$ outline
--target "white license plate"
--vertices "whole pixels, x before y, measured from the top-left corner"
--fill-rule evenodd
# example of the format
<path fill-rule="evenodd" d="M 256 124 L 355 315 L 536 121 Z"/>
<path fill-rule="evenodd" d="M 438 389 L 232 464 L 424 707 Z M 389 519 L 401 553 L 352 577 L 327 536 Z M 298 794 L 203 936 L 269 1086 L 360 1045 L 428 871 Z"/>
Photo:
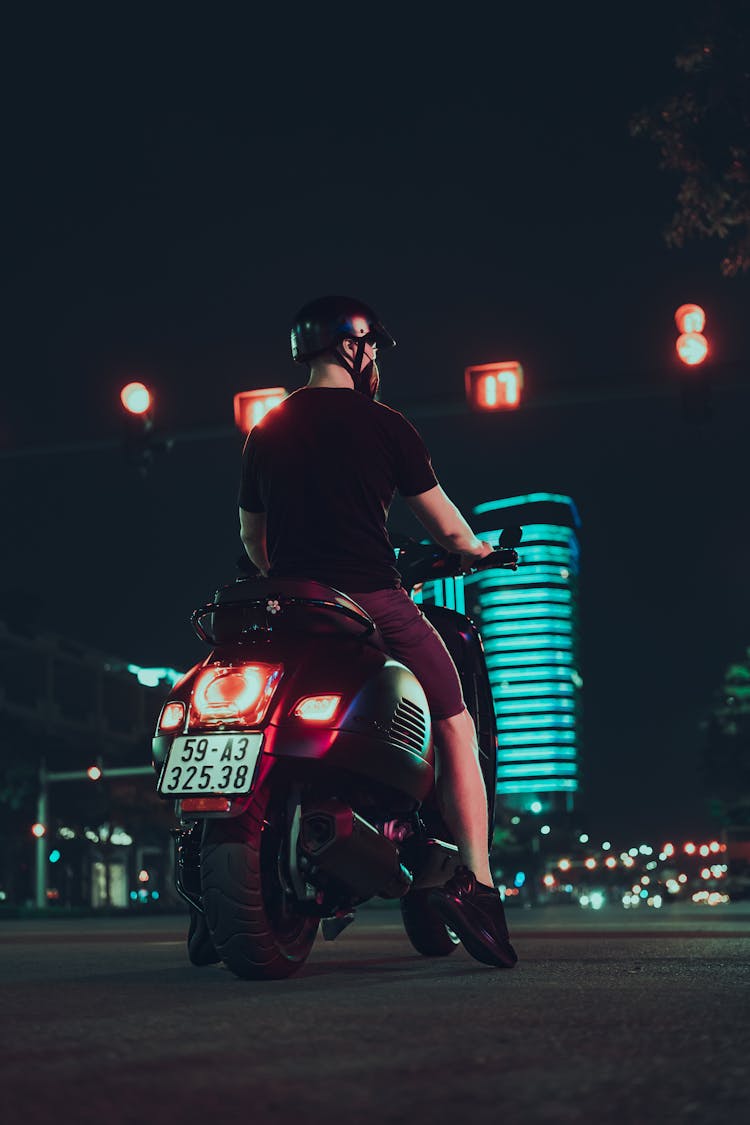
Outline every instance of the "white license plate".
<path fill-rule="evenodd" d="M 161 794 L 179 796 L 186 794 L 236 794 L 249 792 L 256 766 L 264 736 L 259 732 L 223 732 L 219 733 L 175 737 L 159 781 L 158 790 Z"/>

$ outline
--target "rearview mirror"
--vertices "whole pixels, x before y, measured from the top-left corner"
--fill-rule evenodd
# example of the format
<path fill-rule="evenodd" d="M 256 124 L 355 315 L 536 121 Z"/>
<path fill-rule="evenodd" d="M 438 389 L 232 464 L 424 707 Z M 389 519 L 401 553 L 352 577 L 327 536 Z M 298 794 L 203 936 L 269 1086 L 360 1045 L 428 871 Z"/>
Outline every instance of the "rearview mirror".
<path fill-rule="evenodd" d="M 504 528 L 501 534 L 498 546 L 501 548 L 515 548 L 521 543 L 523 531 L 520 526 L 509 527 Z"/>

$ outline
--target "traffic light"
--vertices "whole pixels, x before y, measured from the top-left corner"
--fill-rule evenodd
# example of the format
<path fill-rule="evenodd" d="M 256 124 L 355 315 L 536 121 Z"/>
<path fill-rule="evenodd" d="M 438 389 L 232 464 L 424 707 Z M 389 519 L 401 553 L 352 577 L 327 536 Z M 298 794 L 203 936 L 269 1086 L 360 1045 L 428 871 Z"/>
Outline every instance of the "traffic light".
<path fill-rule="evenodd" d="M 700 306 L 693 304 L 684 304 L 675 311 L 675 322 L 680 334 L 675 345 L 677 353 L 682 363 L 688 366 L 696 366 L 701 364 L 708 355 L 708 343 L 703 331 L 706 319 L 704 310 Z"/>
<path fill-rule="evenodd" d="M 683 417 L 692 422 L 706 422 L 711 417 L 711 405 L 710 388 L 707 369 L 703 366 L 709 354 L 709 343 L 703 332 L 706 321 L 705 311 L 701 306 L 694 304 L 683 304 L 675 311 L 674 318 L 679 334 L 674 346 L 681 365 L 681 386 Z"/>
<path fill-rule="evenodd" d="M 148 388 L 141 382 L 131 382 L 122 388 L 120 395 L 121 402 L 126 411 L 131 414 L 145 419 L 149 415 L 152 404 L 152 395 Z"/>
<path fill-rule="evenodd" d="M 520 406 L 523 383 L 523 368 L 518 361 L 504 361 L 502 362 L 471 366 L 465 369 L 465 385 L 467 401 L 472 409 L 479 411 L 512 410 Z"/>
<path fill-rule="evenodd" d="M 102 775 L 102 768 L 98 765 L 93 765 L 88 767 L 86 773 L 88 778 L 93 781 L 97 781 L 101 779 Z"/>
<path fill-rule="evenodd" d="M 128 431 L 125 441 L 125 452 L 127 457 L 138 469 L 141 475 L 146 475 L 157 457 L 170 450 L 172 445 L 172 439 L 154 431 L 153 412 L 154 399 L 150 389 L 141 382 L 134 381 L 123 386 L 120 392 L 120 400 L 128 419 Z"/>
<path fill-rule="evenodd" d="M 43 823 L 37 822 L 31 826 L 31 832 L 33 836 L 37 839 L 42 839 L 46 835 L 47 829 Z"/>
<path fill-rule="evenodd" d="M 288 396 L 285 388 L 275 387 L 241 392 L 234 395 L 234 416 L 235 424 L 242 433 L 246 435 L 256 426 L 269 411 L 281 403 Z"/>

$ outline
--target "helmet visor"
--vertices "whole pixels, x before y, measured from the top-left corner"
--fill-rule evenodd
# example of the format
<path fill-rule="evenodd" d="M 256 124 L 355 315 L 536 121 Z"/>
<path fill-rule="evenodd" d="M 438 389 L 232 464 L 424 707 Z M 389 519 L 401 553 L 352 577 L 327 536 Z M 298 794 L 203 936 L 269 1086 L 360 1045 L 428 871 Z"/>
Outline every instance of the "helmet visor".
<path fill-rule="evenodd" d="M 367 337 L 381 349 L 393 347 L 396 345 L 396 341 L 380 321 L 376 321 L 372 325 Z"/>

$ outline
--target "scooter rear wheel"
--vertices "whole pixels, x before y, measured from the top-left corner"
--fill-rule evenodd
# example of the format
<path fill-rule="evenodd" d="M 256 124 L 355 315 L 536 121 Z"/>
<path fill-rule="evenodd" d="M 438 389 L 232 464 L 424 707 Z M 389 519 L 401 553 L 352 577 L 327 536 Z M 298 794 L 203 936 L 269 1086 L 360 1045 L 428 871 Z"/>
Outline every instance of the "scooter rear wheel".
<path fill-rule="evenodd" d="M 400 901 L 403 924 L 407 935 L 415 950 L 425 956 L 434 957 L 450 955 L 459 946 L 460 940 L 446 924 L 428 900 L 429 888 L 411 890 Z"/>
<path fill-rule="evenodd" d="M 319 923 L 319 919 L 294 912 L 295 900 L 285 891 L 280 874 L 280 860 L 285 840 L 285 819 L 282 799 L 275 800 L 272 787 L 267 783 L 261 787 L 245 814 L 237 818 L 206 821 L 201 852 L 202 895 L 208 926 L 216 951 L 232 972 L 244 979 L 261 980 L 280 979 L 290 976 L 303 965 L 313 946 Z"/>

